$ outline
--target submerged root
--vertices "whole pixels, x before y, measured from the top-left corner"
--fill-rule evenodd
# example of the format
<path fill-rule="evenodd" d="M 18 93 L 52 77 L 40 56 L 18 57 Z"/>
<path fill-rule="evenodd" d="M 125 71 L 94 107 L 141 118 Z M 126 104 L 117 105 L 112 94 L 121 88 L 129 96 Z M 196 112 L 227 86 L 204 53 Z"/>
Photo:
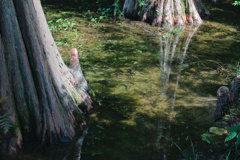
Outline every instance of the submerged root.
<path fill-rule="evenodd" d="M 81 153 L 82 147 L 85 137 L 86 136 L 88 132 L 88 128 L 86 128 L 83 132 L 81 137 L 77 140 L 75 147 L 75 158 L 76 160 L 80 160 L 81 158 Z"/>

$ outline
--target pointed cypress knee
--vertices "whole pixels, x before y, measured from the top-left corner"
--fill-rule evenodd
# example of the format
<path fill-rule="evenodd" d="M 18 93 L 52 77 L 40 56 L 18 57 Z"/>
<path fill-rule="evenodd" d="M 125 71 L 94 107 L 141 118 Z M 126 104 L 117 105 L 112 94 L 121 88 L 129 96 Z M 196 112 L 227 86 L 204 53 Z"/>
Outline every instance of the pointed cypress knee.
<path fill-rule="evenodd" d="M 94 109 L 98 108 L 98 104 L 96 103 L 94 103 L 95 98 L 94 93 L 90 87 L 89 86 L 86 80 L 83 75 L 79 61 L 78 52 L 76 48 L 73 48 L 70 53 L 71 57 L 70 58 L 70 72 L 72 76 L 71 81 L 71 82 L 74 86 L 75 87 L 77 92 L 76 94 L 80 97 L 81 97 L 81 101 L 79 102 L 79 106 L 83 112 L 87 113 L 91 113 Z"/>
<path fill-rule="evenodd" d="M 214 123 L 216 121 L 229 112 L 230 107 L 229 94 L 230 96 L 229 88 L 225 86 L 222 86 L 218 89 L 217 94 L 217 101 L 216 105 L 214 109 L 213 115 L 213 119 Z"/>

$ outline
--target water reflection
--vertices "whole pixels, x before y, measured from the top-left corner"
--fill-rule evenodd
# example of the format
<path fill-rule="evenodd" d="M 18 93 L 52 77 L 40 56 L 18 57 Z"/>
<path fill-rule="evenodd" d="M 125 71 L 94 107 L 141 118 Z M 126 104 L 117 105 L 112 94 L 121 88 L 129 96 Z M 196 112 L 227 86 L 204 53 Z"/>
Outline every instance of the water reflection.
<path fill-rule="evenodd" d="M 85 160 L 97 159 L 102 160 L 110 159 L 119 160 L 151 160 L 174 159 L 178 158 L 181 153 L 179 150 L 170 140 L 176 142 L 183 150 L 187 148 L 191 145 L 190 141 L 186 141 L 187 138 L 199 144 L 201 140 L 200 135 L 206 131 L 211 124 L 211 109 L 215 103 L 211 98 L 219 86 L 223 84 L 224 77 L 218 74 L 212 67 L 217 68 L 211 63 L 208 65 L 212 68 L 204 68 L 196 62 L 201 62 L 205 64 L 209 61 L 214 61 L 218 56 L 220 64 L 228 62 L 234 57 L 238 59 L 240 36 L 236 30 L 233 34 L 232 29 L 218 28 L 219 24 L 207 23 L 200 27 L 192 28 L 186 27 L 178 34 L 172 34 L 165 38 L 153 36 L 146 36 L 146 32 L 135 31 L 136 27 L 129 28 L 117 27 L 113 24 L 103 30 L 108 33 L 100 35 L 95 30 L 89 33 L 87 37 L 93 49 L 88 52 L 84 52 L 87 58 L 83 62 L 87 79 L 91 82 L 91 86 L 100 97 L 102 101 L 102 106 L 100 112 L 92 115 L 89 132 L 84 143 L 83 149 L 84 151 L 82 159 Z M 52 151 L 44 146 L 43 149 L 32 150 L 21 155 L 16 156 L 12 159 L 30 160 L 35 159 L 40 160 L 71 159 L 71 157 L 74 145 L 69 145 Z M 98 34 L 94 39 L 90 33 Z M 86 32 L 95 28 L 88 27 Z M 104 39 L 96 39 L 104 35 Z M 234 50 L 237 54 L 230 54 Z M 233 35 L 238 39 L 232 39 Z M 4 160 L 11 158 L 7 157 Z M 97 44 L 101 44 L 94 47 Z"/>
<path fill-rule="evenodd" d="M 26 147 L 25 147 L 23 151 L 17 154 L 15 154 L 11 156 L 0 156 L 0 159 L 3 160 L 74 160 L 74 142 L 70 142 L 66 143 L 63 143 L 54 145 L 50 145 L 44 144 L 45 145 L 36 144 Z"/>
<path fill-rule="evenodd" d="M 168 37 L 164 38 L 161 36 L 159 37 L 160 43 L 160 61 L 159 59 L 161 75 L 160 81 L 161 81 L 160 87 L 161 89 L 160 93 L 162 98 L 163 103 L 167 103 L 168 107 L 168 111 L 169 121 L 168 125 L 165 125 L 161 122 L 159 123 L 158 128 L 158 135 L 156 143 L 158 150 L 162 151 L 162 157 L 158 157 L 165 160 L 168 158 L 167 153 L 168 149 L 166 147 L 169 142 L 166 138 L 170 138 L 171 136 L 170 134 L 172 130 L 171 127 L 171 123 L 174 117 L 174 107 L 176 100 L 176 98 L 179 82 L 184 65 L 184 63 L 187 53 L 188 48 L 192 38 L 200 26 L 195 26 L 189 30 L 184 28 L 179 34 L 171 33 Z M 170 86 L 169 84 L 170 78 L 175 80 L 174 85 Z M 172 71 L 171 73 L 172 69 L 175 69 L 175 75 Z"/>

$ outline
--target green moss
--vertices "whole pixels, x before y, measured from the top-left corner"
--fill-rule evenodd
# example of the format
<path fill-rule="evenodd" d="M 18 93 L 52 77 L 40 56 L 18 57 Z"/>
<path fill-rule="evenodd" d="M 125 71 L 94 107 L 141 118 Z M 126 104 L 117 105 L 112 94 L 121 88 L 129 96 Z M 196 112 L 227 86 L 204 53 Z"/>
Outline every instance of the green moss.
<path fill-rule="evenodd" d="M 81 105 L 83 102 L 83 101 L 80 97 L 77 92 L 72 92 L 72 97 L 75 102 L 77 105 Z"/>
<path fill-rule="evenodd" d="M 94 97 L 96 97 L 96 96 L 95 92 L 91 89 L 90 88 L 89 94 Z"/>
<path fill-rule="evenodd" d="M 219 136 L 226 134 L 227 134 L 227 130 L 223 128 L 213 127 L 212 126 L 209 130 L 209 132 L 214 134 L 217 135 L 221 135 Z"/>
<path fill-rule="evenodd" d="M 86 79 L 90 85 L 94 92 L 90 91 L 92 95 L 98 94 L 98 98 L 102 100 L 100 110 L 96 113 L 90 116 L 89 124 L 91 129 L 89 132 L 90 136 L 86 137 L 86 146 L 82 149 L 84 150 L 83 157 L 90 160 L 93 156 L 97 159 L 138 159 L 140 155 L 148 155 L 147 159 L 157 159 L 164 149 L 175 154 L 169 155 L 169 159 L 176 159 L 177 152 L 180 154 L 177 148 L 169 147 L 172 144 L 162 139 L 157 141 L 159 135 L 167 136 L 179 145 L 183 149 L 190 147 L 190 142 L 185 140 L 190 138 L 194 142 L 198 142 L 201 136 L 211 125 L 212 117 L 212 109 L 215 104 L 216 94 L 217 89 L 222 85 L 228 85 L 227 76 L 231 80 L 233 68 L 229 65 L 235 66 L 239 58 L 237 53 L 240 53 L 240 48 L 238 47 L 240 34 L 236 28 L 229 25 L 224 25 L 214 22 L 206 22 L 200 27 L 192 38 L 187 50 L 187 54 L 182 66 L 180 65 L 185 47 L 187 37 L 192 30 L 192 27 L 185 27 L 179 34 L 179 40 L 171 64 L 169 79 L 166 79 L 167 75 L 163 66 L 170 65 L 169 61 L 164 64 L 164 57 L 160 54 L 161 47 L 171 44 L 171 49 L 175 38 L 174 36 L 162 40 L 163 46 L 160 45 L 160 37 L 164 34 L 152 35 L 148 35 L 148 33 L 132 25 L 125 23 L 115 23 L 115 19 L 109 18 L 105 21 L 101 21 L 97 23 L 90 21 L 88 13 L 84 12 L 66 13 L 62 14 L 53 11 L 46 16 L 48 20 L 52 20 L 51 14 L 59 14 L 65 18 L 76 18 L 67 20 L 71 23 L 75 23 L 72 30 L 58 30 L 53 34 L 65 63 L 69 64 L 69 52 L 72 47 L 79 49 L 79 55 L 80 63 Z M 156 32 L 157 28 L 148 26 L 152 30 Z M 173 52 L 169 52 L 170 58 Z M 97 127 L 101 125 L 104 129 Z M 169 43 L 165 43 L 168 39 Z"/>

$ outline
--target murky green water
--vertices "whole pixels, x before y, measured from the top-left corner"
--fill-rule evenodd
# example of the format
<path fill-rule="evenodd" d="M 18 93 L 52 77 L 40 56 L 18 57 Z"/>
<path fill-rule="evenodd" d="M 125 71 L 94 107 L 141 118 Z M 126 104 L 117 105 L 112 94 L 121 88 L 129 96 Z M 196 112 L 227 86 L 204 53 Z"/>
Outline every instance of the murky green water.
<path fill-rule="evenodd" d="M 188 151 L 192 143 L 196 149 L 201 140 L 201 134 L 205 132 L 212 124 L 212 110 L 216 101 L 215 95 L 218 88 L 222 85 L 226 84 L 226 79 L 229 74 L 227 70 L 227 64 L 236 64 L 239 50 L 230 47 L 239 43 L 239 39 L 232 33 L 239 34 L 235 28 L 228 32 L 218 24 L 208 22 L 199 27 L 186 27 L 178 34 L 171 34 L 167 38 L 157 35 L 153 36 L 146 33 L 142 35 L 132 34 L 109 37 L 102 48 L 108 52 L 101 52 L 96 55 L 92 55 L 96 66 L 91 69 L 85 69 L 86 77 L 91 82 L 90 84 L 102 98 L 102 107 L 98 114 L 91 115 L 89 135 L 86 140 L 84 151 L 84 159 L 176 159 L 182 156 L 181 152 L 175 144 L 191 155 L 192 151 Z M 143 38 L 140 40 L 136 40 L 138 35 Z"/>
<path fill-rule="evenodd" d="M 83 160 L 159 160 L 183 158 L 181 149 L 187 157 L 196 154 L 200 157 L 210 154 L 206 143 L 201 141 L 201 136 L 212 124 L 212 113 L 216 100 L 216 91 L 222 85 L 227 85 L 234 76 L 239 59 L 240 47 L 240 31 L 234 27 L 214 22 L 205 22 L 200 27 L 189 26 L 185 27 L 177 34 L 171 34 L 165 38 L 162 37 L 167 33 L 157 31 L 157 29 L 141 23 L 139 25 L 154 31 L 154 36 L 138 27 L 137 22 L 133 25 L 126 23 L 113 23 L 109 20 L 94 24 L 86 19 L 81 13 L 73 20 L 76 24 L 73 28 L 78 30 L 63 30 L 52 33 L 67 64 L 69 60 L 68 52 L 73 46 L 79 49 L 81 65 L 86 78 L 102 105 L 98 111 L 88 117 L 89 131 L 84 142 L 82 156 Z M 30 150 L 25 150 L 24 153 L 3 159 L 35 160 L 50 160 L 73 159 L 73 142 L 56 146 L 43 146 Z M 68 17 L 63 12 L 62 17 Z M 49 12 L 47 19 L 51 17 Z"/>

